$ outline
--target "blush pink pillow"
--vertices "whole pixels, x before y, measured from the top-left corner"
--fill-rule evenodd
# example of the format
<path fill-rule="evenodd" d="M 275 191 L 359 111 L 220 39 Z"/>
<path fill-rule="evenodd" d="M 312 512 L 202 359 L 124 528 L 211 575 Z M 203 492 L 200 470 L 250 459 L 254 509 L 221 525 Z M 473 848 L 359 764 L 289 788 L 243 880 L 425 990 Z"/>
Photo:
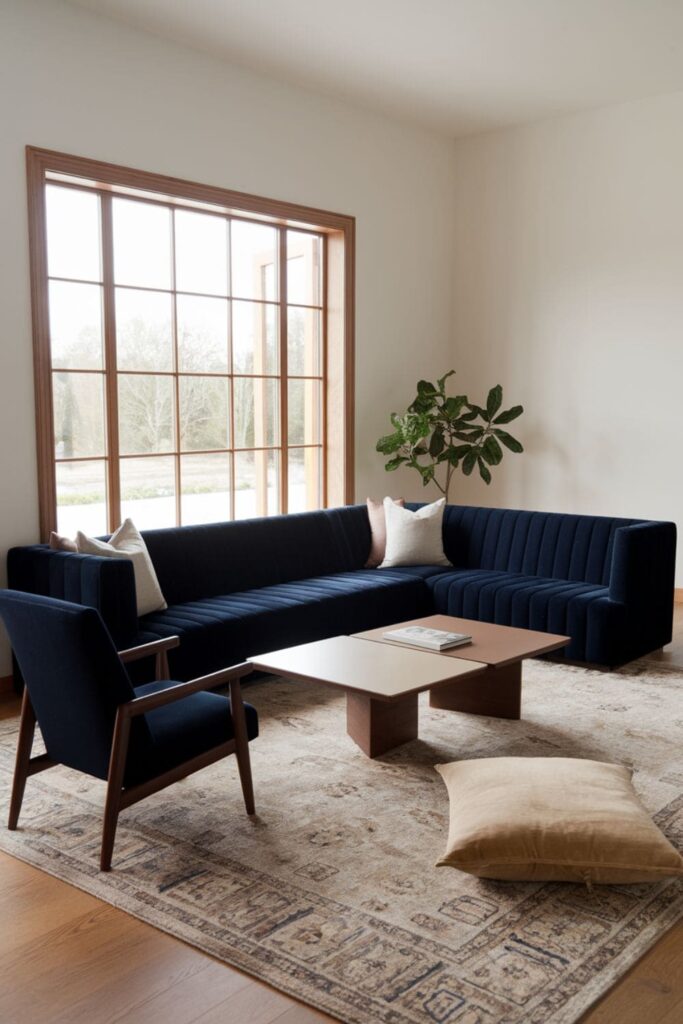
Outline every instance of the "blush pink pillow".
<path fill-rule="evenodd" d="M 50 535 L 49 544 L 50 550 L 76 553 L 78 549 L 76 542 L 53 531 Z"/>
<path fill-rule="evenodd" d="M 366 502 L 371 531 L 371 549 L 365 567 L 370 568 L 377 568 L 384 559 L 386 548 L 386 520 L 383 502 L 378 502 L 368 497 Z M 404 498 L 392 499 L 395 504 L 404 508 Z"/>

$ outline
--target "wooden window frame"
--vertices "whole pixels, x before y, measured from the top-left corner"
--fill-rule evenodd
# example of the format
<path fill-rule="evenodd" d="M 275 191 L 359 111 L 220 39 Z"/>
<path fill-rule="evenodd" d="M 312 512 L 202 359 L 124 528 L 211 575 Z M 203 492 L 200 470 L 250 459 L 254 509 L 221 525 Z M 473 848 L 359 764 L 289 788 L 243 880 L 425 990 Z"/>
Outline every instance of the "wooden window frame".
<path fill-rule="evenodd" d="M 321 376 L 323 381 L 322 420 L 323 508 L 354 502 L 354 423 L 355 219 L 351 217 L 297 204 L 261 197 L 35 147 L 26 146 L 27 175 L 40 530 L 43 542 L 57 526 L 57 502 L 49 313 L 45 187 L 52 175 L 60 175 L 103 196 L 126 196 L 138 200 L 146 192 L 150 201 L 202 211 L 203 206 L 217 207 L 225 214 L 296 231 L 307 230 L 324 235 L 323 254 L 324 308 Z M 107 509 L 120 509 L 117 431 L 117 385 L 115 327 L 112 317 L 113 295 L 104 302 L 104 377 L 106 393 L 106 458 L 110 464 L 115 458 L 116 471 L 108 471 Z M 301 447 L 287 444 L 287 352 L 286 231 L 279 230 L 279 321 L 281 398 L 280 402 L 281 510 L 287 507 L 287 449 Z M 103 259 L 112 251 L 106 240 L 111 231 L 111 202 L 102 202 Z M 103 266 L 103 289 L 113 289 L 112 267 Z M 231 493 L 231 516 L 234 508 L 234 487 Z M 176 480 L 176 504 L 181 499 Z M 234 437 L 231 433 L 231 449 L 234 453 Z"/>

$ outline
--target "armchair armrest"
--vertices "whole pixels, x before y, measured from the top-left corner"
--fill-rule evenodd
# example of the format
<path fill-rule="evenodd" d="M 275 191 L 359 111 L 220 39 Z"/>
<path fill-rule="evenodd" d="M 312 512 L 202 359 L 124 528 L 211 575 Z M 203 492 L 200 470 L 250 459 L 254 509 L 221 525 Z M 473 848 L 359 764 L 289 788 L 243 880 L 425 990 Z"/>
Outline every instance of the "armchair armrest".
<path fill-rule="evenodd" d="M 242 663 L 184 683 L 180 683 L 163 691 L 136 698 L 119 706 L 119 713 L 129 718 L 136 717 L 147 712 L 184 698 L 194 693 L 213 689 L 226 683 L 230 684 L 232 704 L 241 703 L 241 693 L 239 685 L 239 679 L 253 672 L 255 668 L 249 663 Z"/>
<path fill-rule="evenodd" d="M 156 665 L 155 676 L 157 680 L 168 678 L 169 672 L 168 661 L 166 651 L 179 646 L 181 639 L 177 636 L 171 636 L 123 650 L 118 652 L 120 660 L 124 663 L 133 662 L 156 654 Z"/>
<path fill-rule="evenodd" d="M 177 636 L 171 636 L 123 650 L 118 652 L 121 661 L 125 663 L 138 660 L 179 646 L 181 639 Z"/>

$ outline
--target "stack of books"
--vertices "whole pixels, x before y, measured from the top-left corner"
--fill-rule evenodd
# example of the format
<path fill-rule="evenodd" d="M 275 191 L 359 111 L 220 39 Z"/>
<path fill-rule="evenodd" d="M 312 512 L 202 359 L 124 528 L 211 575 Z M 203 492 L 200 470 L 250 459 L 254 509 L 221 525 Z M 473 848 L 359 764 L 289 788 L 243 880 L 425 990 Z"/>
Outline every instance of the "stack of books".
<path fill-rule="evenodd" d="M 445 631 L 416 626 L 405 627 L 383 633 L 383 639 L 409 645 L 422 647 L 436 651 L 443 651 L 473 642 L 471 635 Z"/>

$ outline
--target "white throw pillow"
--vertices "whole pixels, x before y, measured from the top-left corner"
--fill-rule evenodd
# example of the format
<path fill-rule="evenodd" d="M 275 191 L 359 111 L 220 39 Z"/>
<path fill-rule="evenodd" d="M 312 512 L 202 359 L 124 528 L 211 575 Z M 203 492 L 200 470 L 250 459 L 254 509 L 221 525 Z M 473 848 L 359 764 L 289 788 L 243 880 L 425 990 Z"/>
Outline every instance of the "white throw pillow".
<path fill-rule="evenodd" d="M 387 537 L 385 557 L 379 568 L 407 565 L 430 565 L 447 566 L 451 564 L 443 553 L 442 524 L 445 503 L 444 497 L 415 511 L 396 505 L 388 496 L 384 501 Z"/>
<path fill-rule="evenodd" d="M 78 553 L 97 555 L 105 557 L 124 558 L 132 561 L 134 571 L 138 616 L 142 616 L 154 611 L 166 609 L 167 605 L 160 588 L 153 564 L 144 541 L 131 519 L 127 518 L 107 542 L 88 537 L 79 531 L 76 538 Z"/>

